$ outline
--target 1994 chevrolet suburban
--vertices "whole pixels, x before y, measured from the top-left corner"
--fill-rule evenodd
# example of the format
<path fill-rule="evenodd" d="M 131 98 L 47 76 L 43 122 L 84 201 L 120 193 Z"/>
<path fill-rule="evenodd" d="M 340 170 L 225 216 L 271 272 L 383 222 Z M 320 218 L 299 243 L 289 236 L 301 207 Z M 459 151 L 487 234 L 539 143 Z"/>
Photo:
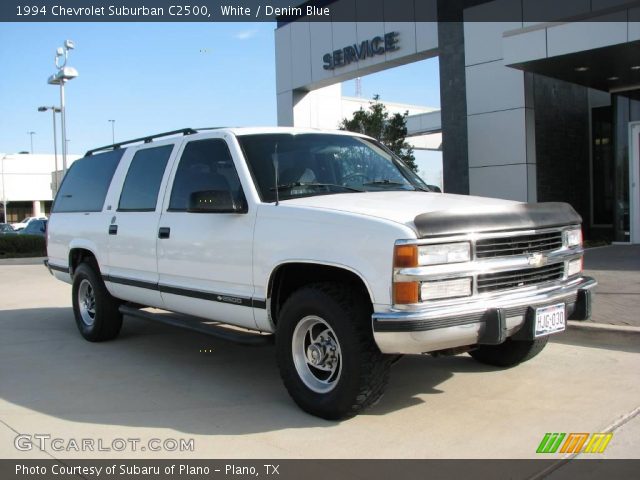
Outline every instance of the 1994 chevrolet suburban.
<path fill-rule="evenodd" d="M 565 330 L 566 319 L 588 319 L 595 280 L 582 276 L 581 218 L 567 203 L 532 204 L 432 192 L 426 184 L 376 140 L 358 134 L 286 128 L 223 128 L 175 131 L 92 150 L 71 166 L 56 198 L 48 229 L 48 267 L 55 277 L 72 284 L 72 300 L 77 326 L 87 341 L 105 341 L 118 336 L 124 314 L 159 320 L 247 343 L 275 339 L 277 361 L 283 382 L 296 403 L 307 412 L 330 420 L 353 416 L 380 399 L 393 362 L 401 354 L 453 354 L 468 352 L 475 360 L 497 366 L 513 366 L 541 352 L 551 334 Z M 228 326 L 211 326 L 213 320 Z"/>

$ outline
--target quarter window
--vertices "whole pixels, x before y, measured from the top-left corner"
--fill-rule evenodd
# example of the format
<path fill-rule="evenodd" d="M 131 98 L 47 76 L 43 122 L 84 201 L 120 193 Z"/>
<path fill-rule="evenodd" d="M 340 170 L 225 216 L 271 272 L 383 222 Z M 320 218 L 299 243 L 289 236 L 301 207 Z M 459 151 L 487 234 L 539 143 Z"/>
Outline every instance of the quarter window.
<path fill-rule="evenodd" d="M 157 147 L 139 150 L 134 156 L 129 167 L 120 198 L 118 211 L 155 211 L 160 186 L 167 163 L 174 145 L 166 145 Z"/>
<path fill-rule="evenodd" d="M 76 212 L 98 212 L 102 210 L 107 192 L 114 173 L 124 152 L 123 148 L 85 157 L 74 162 L 68 171 L 57 194 L 52 210 L 53 213 Z"/>

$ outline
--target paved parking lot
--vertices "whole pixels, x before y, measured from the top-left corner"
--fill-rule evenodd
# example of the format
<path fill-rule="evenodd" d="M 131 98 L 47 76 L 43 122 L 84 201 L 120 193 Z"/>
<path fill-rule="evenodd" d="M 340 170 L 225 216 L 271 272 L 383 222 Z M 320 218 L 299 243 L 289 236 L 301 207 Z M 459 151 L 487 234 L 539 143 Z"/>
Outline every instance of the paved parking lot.
<path fill-rule="evenodd" d="M 627 325 L 640 327 L 640 245 L 614 245 L 586 250 L 585 258 L 585 268 L 588 274 L 596 278 L 599 283 L 595 290 L 597 298 L 595 303 L 591 322 L 618 325 Z"/>
<path fill-rule="evenodd" d="M 194 451 L 178 454 L 184 458 L 532 458 L 545 432 L 598 432 L 615 427 L 614 436 L 605 454 L 609 458 L 640 458 L 640 394 L 640 347 L 632 341 L 620 348 L 592 337 L 576 339 L 569 331 L 532 361 L 513 369 L 502 370 L 479 365 L 466 355 L 446 358 L 405 357 L 394 366 L 388 392 L 376 406 L 357 418 L 343 422 L 328 422 L 304 414 L 290 401 L 278 375 L 272 347 L 243 347 L 182 330 L 128 318 L 118 340 L 95 345 L 85 341 L 77 334 L 70 305 L 70 287 L 53 279 L 41 265 L 2 265 L 0 270 L 0 458 L 56 457 L 139 458 L 177 457 L 175 452 L 132 452 L 18 451 L 13 447 L 16 434 L 46 434 L 66 440 L 87 438 L 100 439 L 107 445 L 116 438 L 139 438 L 143 445 L 150 439 L 194 439 Z"/>

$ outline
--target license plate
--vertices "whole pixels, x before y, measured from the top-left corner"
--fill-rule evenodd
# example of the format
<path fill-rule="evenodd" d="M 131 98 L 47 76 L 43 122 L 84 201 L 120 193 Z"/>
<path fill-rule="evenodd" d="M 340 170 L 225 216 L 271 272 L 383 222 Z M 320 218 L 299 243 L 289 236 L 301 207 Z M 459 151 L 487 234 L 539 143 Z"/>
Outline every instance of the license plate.
<path fill-rule="evenodd" d="M 538 308 L 535 311 L 536 320 L 534 337 L 538 337 L 565 330 L 566 323 L 565 320 L 565 303 L 560 304 Z"/>

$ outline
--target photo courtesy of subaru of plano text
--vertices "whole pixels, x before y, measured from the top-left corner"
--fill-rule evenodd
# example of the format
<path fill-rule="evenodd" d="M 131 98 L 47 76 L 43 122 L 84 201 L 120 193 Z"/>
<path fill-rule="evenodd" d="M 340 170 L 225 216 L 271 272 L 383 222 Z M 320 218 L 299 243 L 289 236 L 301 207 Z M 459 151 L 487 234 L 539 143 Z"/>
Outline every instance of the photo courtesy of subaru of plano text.
<path fill-rule="evenodd" d="M 223 128 L 173 131 L 91 150 L 71 167 L 57 195 L 47 230 L 48 268 L 56 278 L 72 284 L 72 302 L 77 326 L 85 340 L 97 342 L 117 337 L 125 314 L 166 322 L 248 344 L 275 342 L 276 358 L 282 379 L 293 400 L 306 412 L 328 419 L 348 418 L 379 400 L 387 384 L 391 365 L 401 354 L 470 354 L 476 361 L 503 367 L 514 366 L 539 354 L 550 336 L 564 330 L 568 319 L 585 320 L 590 316 L 593 279 L 582 275 L 581 217 L 565 203 L 534 204 L 434 192 L 384 146 L 369 137 L 352 133 L 286 128 Z"/>

